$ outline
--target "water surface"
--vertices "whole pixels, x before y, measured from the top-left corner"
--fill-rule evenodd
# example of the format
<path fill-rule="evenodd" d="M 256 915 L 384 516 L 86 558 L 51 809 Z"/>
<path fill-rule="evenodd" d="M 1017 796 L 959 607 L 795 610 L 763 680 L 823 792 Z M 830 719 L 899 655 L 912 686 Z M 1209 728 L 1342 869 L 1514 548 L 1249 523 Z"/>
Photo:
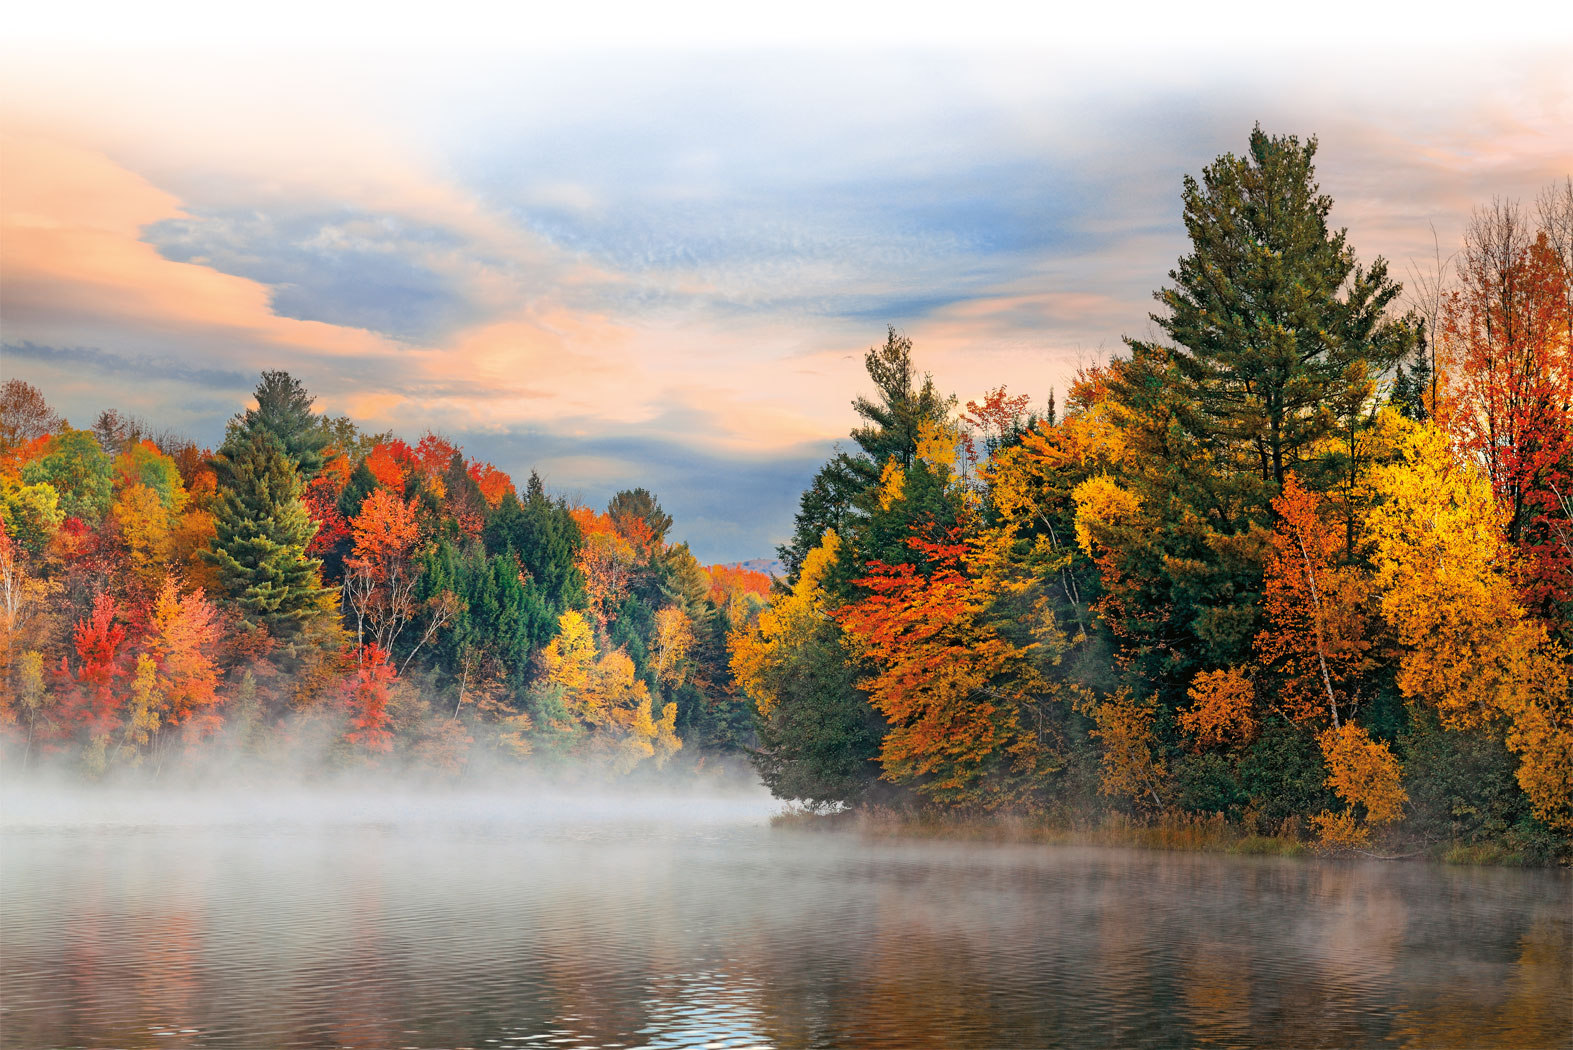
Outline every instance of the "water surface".
<path fill-rule="evenodd" d="M 1567 873 L 1290 860 L 1097 849 L 869 841 L 845 835 L 770 829 L 768 799 L 591 798 L 530 794 L 420 798 L 257 796 L 184 802 L 138 794 L 94 801 L 7 798 L 0 863 L 0 1042 L 6 1047 L 416 1047 L 420 1048 L 621 1047 L 1564 1047 L 1573 1039 L 1573 938 Z"/>

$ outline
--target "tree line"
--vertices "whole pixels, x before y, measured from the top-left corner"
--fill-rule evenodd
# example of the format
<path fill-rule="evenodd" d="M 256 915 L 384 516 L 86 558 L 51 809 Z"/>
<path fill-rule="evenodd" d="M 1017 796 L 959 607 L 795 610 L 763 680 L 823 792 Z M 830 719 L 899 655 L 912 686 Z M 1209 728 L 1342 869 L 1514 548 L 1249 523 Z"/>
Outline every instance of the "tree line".
<path fill-rule="evenodd" d="M 1531 210 L 1501 199 L 1475 211 L 1458 254 L 1417 277 L 1408 299 L 1381 258 L 1362 266 L 1315 179 L 1316 142 L 1257 130 L 1243 156 L 1224 155 L 1182 185 L 1189 248 L 1155 296 L 1157 340 L 1129 339 L 1123 356 L 1078 370 L 1061 407 L 998 389 L 961 407 L 915 365 L 911 341 L 893 329 L 865 358 L 875 395 L 852 402 L 861 423 L 803 494 L 793 536 L 779 551 L 789 575 L 756 622 L 732 633 L 732 669 L 757 710 L 756 766 L 775 794 L 827 808 L 877 806 L 1040 814 L 1074 823 L 1118 812 L 1133 820 L 1218 814 L 1255 834 L 1301 836 L 1335 848 L 1493 844 L 1525 856 L 1567 856 L 1573 810 L 1573 179 L 1547 189 Z"/>
<path fill-rule="evenodd" d="M 431 432 L 414 444 L 314 412 L 314 399 L 296 378 L 279 371 L 263 373 L 251 407 L 233 417 L 216 452 L 107 409 L 90 429 L 74 429 L 53 411 L 41 391 L 15 378 L 0 388 L 0 745 L 13 768 L 46 763 L 100 776 L 128 769 L 211 768 L 245 760 L 318 769 L 385 768 L 455 776 L 477 761 L 587 764 L 613 774 L 664 764 L 680 753 L 691 766 L 751 745 L 751 712 L 730 671 L 726 640 L 764 607 L 770 578 L 737 567 L 701 565 L 686 544 L 669 539 L 672 519 L 645 488 L 620 491 L 600 511 L 551 496 L 534 472 L 519 491 L 506 473 Z"/>

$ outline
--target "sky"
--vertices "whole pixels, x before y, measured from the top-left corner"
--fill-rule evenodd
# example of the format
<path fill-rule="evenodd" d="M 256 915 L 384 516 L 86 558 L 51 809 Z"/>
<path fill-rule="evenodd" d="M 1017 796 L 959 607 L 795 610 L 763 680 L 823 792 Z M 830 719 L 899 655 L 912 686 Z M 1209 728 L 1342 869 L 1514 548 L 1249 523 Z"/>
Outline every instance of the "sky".
<path fill-rule="evenodd" d="M 1348 33 L 1337 19 L 1364 17 L 1358 4 L 1330 8 L 1319 23 L 1211 33 L 1191 19 L 1126 26 L 1115 11 L 1092 23 L 1020 29 L 988 3 L 963 22 L 929 20 L 890 34 L 876 13 L 734 24 L 727 5 L 691 8 L 688 23 L 603 8 L 549 24 L 491 24 L 463 2 L 441 23 L 396 5 L 365 9 L 363 20 L 288 3 L 205 22 L 217 5 L 158 6 L 155 17 L 47 15 L 0 44 L 0 377 L 30 381 L 78 427 L 111 406 L 214 445 L 264 369 L 285 368 L 318 397 L 318 409 L 414 440 L 431 428 L 522 480 L 534 468 L 553 492 L 596 506 L 621 487 L 650 487 L 704 562 L 766 558 L 789 533 L 799 491 L 856 421 L 849 402 L 868 389 L 861 356 L 892 325 L 912 338 L 918 365 L 965 402 L 1002 383 L 1040 404 L 1082 364 L 1119 354 L 1123 338 L 1151 336 L 1151 297 L 1186 248 L 1179 198 L 1182 176 L 1246 145 L 1251 128 L 1318 138 L 1318 176 L 1363 263 L 1383 255 L 1399 280 L 1454 252 L 1471 209 L 1498 196 L 1526 201 L 1573 170 L 1573 25 L 1459 27 L 1417 38 L 1400 20 Z"/>

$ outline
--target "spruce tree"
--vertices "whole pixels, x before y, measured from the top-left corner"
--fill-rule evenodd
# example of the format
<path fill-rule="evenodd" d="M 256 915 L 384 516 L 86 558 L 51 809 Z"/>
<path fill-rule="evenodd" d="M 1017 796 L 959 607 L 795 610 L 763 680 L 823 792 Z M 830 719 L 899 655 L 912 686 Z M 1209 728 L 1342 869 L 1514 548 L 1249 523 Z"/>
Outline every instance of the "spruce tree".
<path fill-rule="evenodd" d="M 299 381 L 283 371 L 264 371 L 254 393 L 258 406 L 238 415 L 230 421 L 225 444 L 243 441 L 254 432 L 265 432 L 276 438 L 287 456 L 304 480 L 311 480 L 321 469 L 324 462 L 324 450 L 332 439 L 331 426 L 311 411 L 315 398 L 309 395 Z"/>
<path fill-rule="evenodd" d="M 1401 292 L 1380 256 L 1368 270 L 1359 266 L 1344 230 L 1330 231 L 1327 220 L 1333 202 L 1314 182 L 1315 138 L 1270 137 L 1256 126 L 1247 156 L 1224 155 L 1204 169 L 1201 182 L 1187 175 L 1183 185 L 1184 220 L 1193 248 L 1169 275 L 1174 284 L 1154 294 L 1168 310 L 1151 318 L 1173 341 L 1175 363 L 1191 404 L 1180 420 L 1195 440 L 1238 470 L 1254 472 L 1274 495 L 1291 469 L 1315 475 L 1315 447 L 1338 425 L 1336 405 L 1360 401 L 1358 393 L 1374 376 L 1387 372 L 1414 344 L 1409 323 L 1386 318 L 1385 310 Z M 1129 340 L 1134 351 L 1149 345 Z"/>
<path fill-rule="evenodd" d="M 306 556 L 305 548 L 317 530 L 300 498 L 301 480 L 279 440 L 261 428 L 225 445 L 212 462 L 218 479 L 214 511 L 216 534 L 206 558 L 216 567 L 227 596 L 239 607 L 247 624 L 265 628 L 270 636 L 287 646 L 295 642 L 308 625 L 333 613 L 333 591 L 321 585 L 319 560 Z"/>

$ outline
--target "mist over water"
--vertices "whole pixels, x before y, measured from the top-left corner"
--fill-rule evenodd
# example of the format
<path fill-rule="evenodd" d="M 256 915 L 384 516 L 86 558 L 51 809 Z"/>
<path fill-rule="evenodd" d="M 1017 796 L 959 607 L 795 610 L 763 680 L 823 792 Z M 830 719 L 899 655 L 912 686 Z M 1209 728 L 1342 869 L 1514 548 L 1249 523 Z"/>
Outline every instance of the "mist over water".
<path fill-rule="evenodd" d="M 0 799 L 0 1043 L 7 1047 L 1126 1047 L 1267 1046 L 1562 1047 L 1573 1037 L 1573 927 L 1568 873 L 1152 853 L 1122 850 L 874 840 L 769 827 L 778 804 L 757 788 L 697 794 L 654 783 L 623 792 L 522 783 L 500 788 L 416 792 L 385 785 L 64 791 L 9 784 Z"/>

